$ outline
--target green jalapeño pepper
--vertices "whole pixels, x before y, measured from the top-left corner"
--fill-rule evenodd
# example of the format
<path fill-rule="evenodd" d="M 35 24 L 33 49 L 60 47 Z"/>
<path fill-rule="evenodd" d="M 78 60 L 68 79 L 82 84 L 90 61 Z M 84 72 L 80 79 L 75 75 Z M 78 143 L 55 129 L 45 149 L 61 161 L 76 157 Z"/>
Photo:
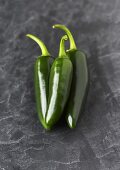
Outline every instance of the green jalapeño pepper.
<path fill-rule="evenodd" d="M 50 73 L 49 84 L 49 93 L 48 102 L 49 104 L 46 116 L 46 124 L 50 127 L 52 127 L 59 119 L 62 114 L 64 108 L 68 98 L 71 84 L 72 78 L 72 73 L 73 69 L 72 64 L 70 60 L 65 51 L 65 48 L 64 41 L 68 39 L 67 35 L 66 35 L 62 37 L 60 44 L 60 46 L 58 58 L 56 58 L 52 65 Z"/>
<path fill-rule="evenodd" d="M 70 48 L 71 49 L 67 50 L 67 54 L 69 57 L 73 65 L 73 76 L 72 83 L 70 91 L 70 95 L 65 109 L 66 117 L 67 122 L 70 128 L 75 128 L 79 115 L 82 111 L 84 107 L 88 91 L 89 84 L 89 80 L 87 63 L 87 59 L 85 54 L 77 49 L 75 42 L 71 33 L 69 29 L 63 25 L 56 24 L 58 25 L 54 25 L 53 28 L 58 28 L 63 30 L 68 35 L 70 42 Z"/>
<path fill-rule="evenodd" d="M 35 93 L 37 109 L 39 119 L 41 123 L 45 129 L 49 129 L 49 128 L 45 122 L 45 116 L 47 111 L 48 103 L 47 98 L 48 100 L 49 81 L 49 74 L 50 70 L 49 59 L 50 55 L 45 45 L 41 40 L 34 36 L 30 34 L 27 34 L 26 36 L 34 40 L 40 46 L 42 53 L 42 55 L 38 57 L 36 61 L 35 60 L 34 69 L 34 79 Z"/>

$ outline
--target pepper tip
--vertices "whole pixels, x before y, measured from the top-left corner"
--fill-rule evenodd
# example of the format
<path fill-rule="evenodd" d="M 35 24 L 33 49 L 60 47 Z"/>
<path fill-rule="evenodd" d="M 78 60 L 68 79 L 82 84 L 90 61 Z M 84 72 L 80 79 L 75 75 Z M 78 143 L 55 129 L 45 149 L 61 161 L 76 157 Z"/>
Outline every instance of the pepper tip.
<path fill-rule="evenodd" d="M 59 27 L 64 25 L 59 24 L 55 24 L 51 27 L 54 28 L 59 28 Z"/>
<path fill-rule="evenodd" d="M 31 35 L 30 34 L 26 34 L 26 37 L 30 37 Z"/>

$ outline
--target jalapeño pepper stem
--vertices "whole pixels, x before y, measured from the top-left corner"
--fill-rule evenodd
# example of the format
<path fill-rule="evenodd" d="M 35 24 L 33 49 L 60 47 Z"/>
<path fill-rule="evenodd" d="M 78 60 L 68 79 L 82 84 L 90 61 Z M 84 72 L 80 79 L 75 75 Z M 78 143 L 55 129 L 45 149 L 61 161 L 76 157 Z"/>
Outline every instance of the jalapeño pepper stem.
<path fill-rule="evenodd" d="M 35 36 L 31 34 L 27 34 L 26 36 L 30 38 L 36 42 L 39 46 L 42 52 L 42 56 L 50 56 L 50 55 L 45 45 L 40 39 Z"/>
<path fill-rule="evenodd" d="M 63 31 L 65 31 L 68 37 L 69 37 L 69 40 L 70 40 L 70 49 L 69 50 L 76 50 L 77 48 L 73 37 L 72 34 L 69 29 L 65 26 L 60 24 L 55 24 L 55 25 L 53 25 L 53 28 L 59 28 L 59 29 L 62 29 Z M 67 51 L 68 51 L 68 50 Z"/>
<path fill-rule="evenodd" d="M 68 37 L 69 36 L 65 35 L 61 38 L 60 44 L 59 53 L 58 57 L 59 55 L 59 58 L 62 57 L 66 56 L 65 47 L 64 41 L 68 39 Z"/>

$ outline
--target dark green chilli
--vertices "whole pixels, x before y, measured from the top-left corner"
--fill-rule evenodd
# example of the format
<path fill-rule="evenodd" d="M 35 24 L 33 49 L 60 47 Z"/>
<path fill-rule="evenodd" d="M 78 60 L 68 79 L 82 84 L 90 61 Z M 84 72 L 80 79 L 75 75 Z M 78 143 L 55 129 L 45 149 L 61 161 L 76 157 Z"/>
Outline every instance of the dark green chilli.
<path fill-rule="evenodd" d="M 57 121 L 58 121 L 61 116 L 63 112 L 63 110 L 67 101 L 69 94 L 72 78 L 72 73 L 73 69 L 72 64 L 70 60 L 65 51 L 64 42 L 64 41 L 68 39 L 67 35 L 66 35 L 62 37 L 60 44 L 59 56 L 56 58 L 52 65 L 50 73 L 49 84 L 49 96 L 48 100 L 49 104 L 46 116 L 46 123 L 49 127 L 53 127 L 54 123 L 55 125 Z"/>
<path fill-rule="evenodd" d="M 68 124 L 70 128 L 75 128 L 79 115 L 82 111 L 85 105 L 86 100 L 88 92 L 89 82 L 89 76 L 88 72 L 87 59 L 85 54 L 77 49 L 75 42 L 72 35 L 70 31 L 67 27 L 63 25 L 57 24 L 58 25 L 54 25 L 53 28 L 58 28 L 63 30 L 68 35 L 70 42 L 70 48 L 71 49 L 67 50 L 67 54 L 69 57 L 73 65 L 73 76 L 72 83 L 70 91 L 69 99 L 68 100 L 65 108 L 66 118 Z"/>
<path fill-rule="evenodd" d="M 50 66 L 49 61 L 50 55 L 45 45 L 41 40 L 34 36 L 30 34 L 27 34 L 26 36 L 32 39 L 36 42 L 37 42 L 41 49 L 42 53 L 42 55 L 38 57 L 36 61 L 35 60 L 34 69 L 34 83 L 35 91 L 36 103 L 38 115 L 39 119 L 41 123 L 45 129 L 50 129 L 48 125 L 45 122 L 45 116 L 47 111 L 48 103 L 48 96 L 49 84 L 49 80 Z"/>

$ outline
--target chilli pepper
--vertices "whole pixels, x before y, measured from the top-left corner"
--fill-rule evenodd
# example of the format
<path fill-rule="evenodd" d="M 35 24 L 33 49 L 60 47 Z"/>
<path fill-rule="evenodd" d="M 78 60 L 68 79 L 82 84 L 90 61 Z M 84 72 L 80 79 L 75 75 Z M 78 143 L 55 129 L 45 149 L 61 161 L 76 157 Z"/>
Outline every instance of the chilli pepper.
<path fill-rule="evenodd" d="M 79 115 L 82 111 L 85 105 L 86 98 L 87 98 L 89 83 L 89 76 L 88 71 L 87 60 L 86 56 L 83 52 L 78 50 L 75 43 L 74 39 L 70 31 L 66 26 L 58 24 L 57 24 L 53 26 L 53 28 L 57 28 L 62 29 L 66 33 L 69 38 L 70 44 L 70 48 L 71 49 L 67 50 L 67 54 L 69 57 L 73 65 L 73 77 L 70 92 L 69 98 L 66 105 L 65 109 L 66 117 L 67 122 L 70 128 L 75 128 Z"/>
<path fill-rule="evenodd" d="M 47 111 L 48 103 L 48 98 L 49 82 L 49 76 L 50 68 L 49 61 L 50 55 L 44 43 L 39 39 L 35 36 L 30 34 L 27 34 L 26 36 L 32 39 L 39 45 L 42 52 L 42 55 L 38 57 L 36 61 L 35 60 L 34 69 L 34 80 L 35 94 L 37 110 L 39 119 L 41 123 L 45 129 L 49 129 L 49 127 L 45 122 L 45 116 Z"/>
<path fill-rule="evenodd" d="M 64 35 L 61 40 L 60 43 L 59 55 L 58 56 L 53 63 L 51 68 L 49 82 L 49 87 L 48 108 L 46 116 L 46 124 L 50 127 L 51 127 L 58 121 L 61 116 L 66 103 L 69 95 L 70 87 L 72 79 L 72 73 L 73 69 L 72 64 L 70 60 L 65 51 L 65 46 L 64 41 L 68 39 L 67 35 Z"/>

